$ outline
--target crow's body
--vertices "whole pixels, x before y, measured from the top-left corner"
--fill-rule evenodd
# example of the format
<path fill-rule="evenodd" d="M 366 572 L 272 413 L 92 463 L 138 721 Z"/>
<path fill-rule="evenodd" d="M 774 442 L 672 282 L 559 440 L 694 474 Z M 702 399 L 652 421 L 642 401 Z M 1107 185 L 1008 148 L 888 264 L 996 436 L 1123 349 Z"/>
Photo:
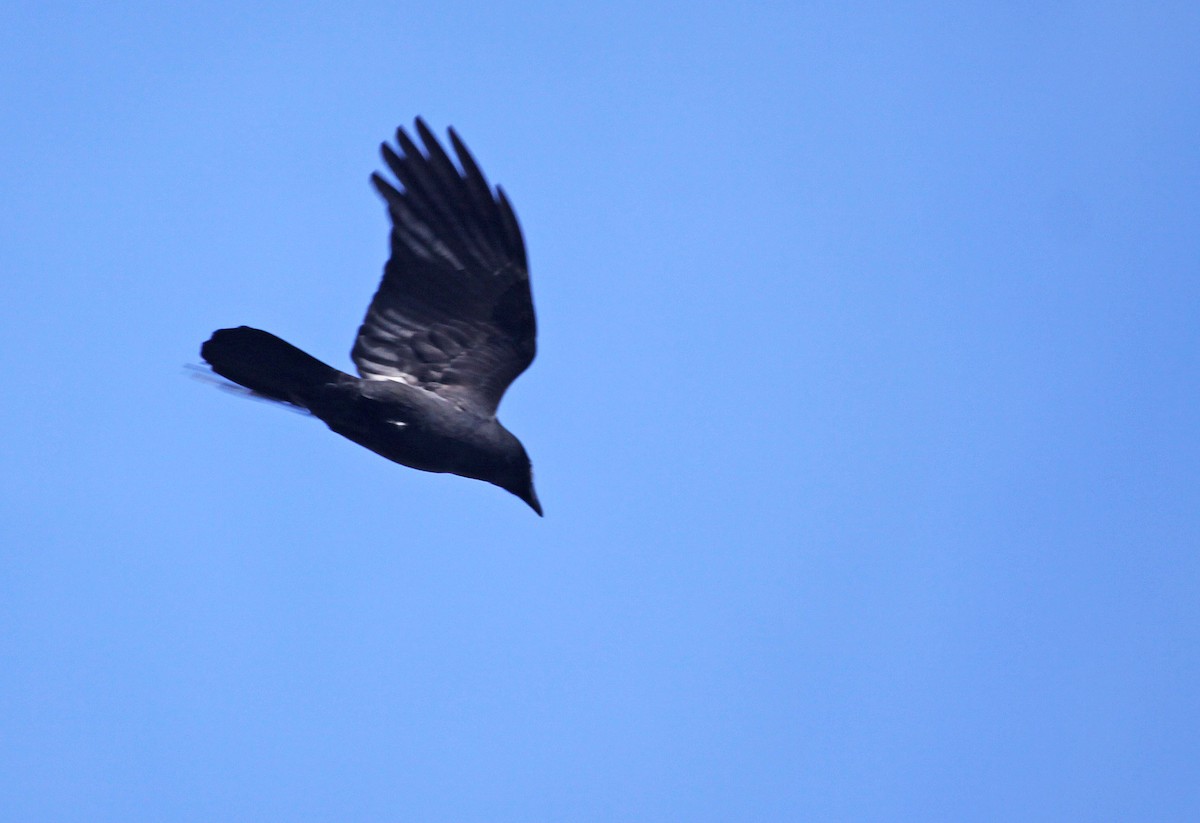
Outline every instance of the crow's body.
<path fill-rule="evenodd" d="M 446 472 L 490 482 L 517 495 L 540 515 L 542 510 L 533 487 L 530 462 L 521 443 L 496 420 L 495 411 L 506 388 L 534 359 L 536 331 L 524 246 L 516 218 L 501 189 L 493 191 L 453 129 L 449 134 L 462 168 L 460 172 L 419 118 L 415 124 L 427 151 L 422 152 L 402 129 L 397 132 L 398 154 L 385 144 L 382 154 L 403 188 L 398 189 L 376 174 L 371 179 L 387 203 L 392 222 L 391 257 L 351 353 L 361 378 L 339 371 L 265 331 L 246 327 L 219 330 L 202 346 L 201 355 L 215 372 L 259 396 L 305 409 L 338 433 L 392 461 L 425 471 Z"/>

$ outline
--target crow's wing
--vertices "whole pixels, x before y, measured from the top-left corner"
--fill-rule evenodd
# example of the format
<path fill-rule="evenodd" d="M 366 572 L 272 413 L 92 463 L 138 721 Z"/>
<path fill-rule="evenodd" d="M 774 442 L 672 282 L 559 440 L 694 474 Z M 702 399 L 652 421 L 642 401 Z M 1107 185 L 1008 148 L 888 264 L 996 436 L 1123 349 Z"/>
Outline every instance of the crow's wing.
<path fill-rule="evenodd" d="M 352 358 L 363 378 L 396 380 L 427 389 L 464 407 L 492 416 L 508 386 L 535 359 L 536 331 L 524 244 L 516 217 L 502 189 L 493 190 L 453 128 L 449 133 L 461 172 L 422 120 L 416 119 L 416 129 L 424 145 L 424 153 L 401 127 L 396 134 L 399 153 L 386 143 L 381 148 L 384 159 L 400 183 L 399 189 L 376 173 L 371 180 L 386 201 L 392 222 L 390 259 L 352 350 Z"/>

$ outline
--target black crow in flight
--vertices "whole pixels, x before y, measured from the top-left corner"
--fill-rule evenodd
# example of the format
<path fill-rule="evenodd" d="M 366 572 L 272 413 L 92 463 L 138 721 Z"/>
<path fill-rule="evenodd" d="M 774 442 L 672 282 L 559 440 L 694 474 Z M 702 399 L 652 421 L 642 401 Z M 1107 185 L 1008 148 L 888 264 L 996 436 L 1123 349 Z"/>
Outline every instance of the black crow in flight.
<path fill-rule="evenodd" d="M 303 409 L 325 422 L 331 430 L 397 463 L 430 472 L 447 472 L 492 483 L 516 495 L 542 516 L 542 509 L 533 487 L 531 463 L 520 441 L 499 423 L 494 414 L 506 389 L 534 360 L 536 329 L 523 239 L 515 214 L 501 187 L 493 190 L 453 128 L 448 132 L 459 165 L 447 153 L 420 118 L 415 123 L 424 151 L 400 128 L 396 135 L 398 151 L 384 142 L 381 155 L 401 185 L 373 173 L 371 181 L 385 200 L 392 223 L 390 259 L 350 354 L 360 377 L 341 372 L 267 332 L 245 326 L 216 331 L 200 351 L 214 372 L 259 396 Z"/>

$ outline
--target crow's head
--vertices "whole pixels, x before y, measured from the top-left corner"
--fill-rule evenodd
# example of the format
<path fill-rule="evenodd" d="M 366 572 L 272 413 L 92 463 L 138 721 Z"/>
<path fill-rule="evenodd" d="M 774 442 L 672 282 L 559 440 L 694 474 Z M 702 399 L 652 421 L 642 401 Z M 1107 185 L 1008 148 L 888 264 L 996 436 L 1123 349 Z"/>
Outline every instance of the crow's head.
<path fill-rule="evenodd" d="M 498 466 L 499 470 L 486 480 L 510 492 L 528 504 L 539 516 L 543 516 L 543 511 L 534 488 L 531 463 L 522 445 L 513 437 L 506 452 L 505 457 Z"/>

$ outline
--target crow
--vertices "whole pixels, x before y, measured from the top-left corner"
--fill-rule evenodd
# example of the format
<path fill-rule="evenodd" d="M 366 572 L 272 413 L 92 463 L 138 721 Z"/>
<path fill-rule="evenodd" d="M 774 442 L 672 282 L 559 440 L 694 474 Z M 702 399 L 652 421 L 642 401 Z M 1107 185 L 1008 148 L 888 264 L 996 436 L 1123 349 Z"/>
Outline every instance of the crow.
<path fill-rule="evenodd" d="M 531 463 L 521 442 L 496 419 L 496 410 L 507 387 L 532 363 L 536 352 L 536 327 L 524 240 L 512 207 L 501 186 L 493 189 L 455 130 L 448 130 L 457 166 L 421 118 L 414 121 L 423 151 L 402 127 L 396 131 L 396 148 L 383 142 L 380 152 L 399 185 L 374 172 L 370 180 L 386 204 L 391 223 L 390 258 L 350 353 L 359 377 L 338 370 L 268 332 L 245 326 L 217 330 L 201 348 L 201 356 L 214 372 L 253 395 L 295 407 L 320 419 L 334 432 L 394 462 L 424 471 L 448 473 L 489 482 L 519 497 L 540 516 L 544 513 L 533 486 Z"/>

